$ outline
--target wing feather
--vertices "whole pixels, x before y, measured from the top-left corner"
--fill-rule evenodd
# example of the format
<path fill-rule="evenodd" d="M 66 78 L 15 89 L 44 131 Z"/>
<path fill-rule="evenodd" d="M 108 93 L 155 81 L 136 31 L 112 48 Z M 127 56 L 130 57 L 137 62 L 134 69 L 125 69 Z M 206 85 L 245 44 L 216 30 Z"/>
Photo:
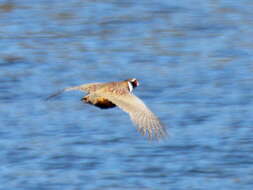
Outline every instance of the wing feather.
<path fill-rule="evenodd" d="M 158 139 L 166 136 L 167 134 L 166 130 L 162 123 L 160 121 L 149 108 L 145 105 L 143 101 L 136 96 L 131 93 L 128 93 L 120 96 L 115 94 L 103 92 L 97 95 L 102 96 L 115 104 L 124 111 L 128 113 L 130 117 L 133 122 L 137 127 L 138 131 L 143 135 L 149 134 L 148 135 L 150 139 L 154 138 Z"/>

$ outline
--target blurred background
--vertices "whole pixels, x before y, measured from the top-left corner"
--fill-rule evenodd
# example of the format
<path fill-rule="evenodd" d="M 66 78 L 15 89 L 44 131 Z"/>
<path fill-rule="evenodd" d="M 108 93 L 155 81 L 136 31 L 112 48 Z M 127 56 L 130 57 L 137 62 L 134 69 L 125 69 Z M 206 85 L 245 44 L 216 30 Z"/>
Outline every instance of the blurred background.
<path fill-rule="evenodd" d="M 253 186 L 253 75 L 253 40 L 253 0 L 240 1 L 212 0 L 180 0 L 176 1 L 158 0 L 70 0 L 66 1 L 54 0 L 0 0 L 0 190 L 59 190 L 80 190 L 84 189 L 101 190 L 175 190 L 230 189 L 251 190 Z M 160 118 L 166 125 L 170 135 L 168 139 L 158 143 L 149 141 L 138 133 L 126 114 L 118 109 L 103 110 L 80 103 L 82 92 L 69 92 L 50 101 L 43 101 L 47 96 L 56 91 L 65 87 L 92 82 L 120 81 L 134 76 L 141 84 L 135 91 Z"/>

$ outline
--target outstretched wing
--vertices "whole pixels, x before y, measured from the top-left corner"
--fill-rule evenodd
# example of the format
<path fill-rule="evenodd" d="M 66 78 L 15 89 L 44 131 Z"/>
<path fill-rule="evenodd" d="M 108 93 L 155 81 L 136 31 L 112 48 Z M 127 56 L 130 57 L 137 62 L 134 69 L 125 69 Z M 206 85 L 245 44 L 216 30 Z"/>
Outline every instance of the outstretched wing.
<path fill-rule="evenodd" d="M 167 136 L 167 133 L 165 128 L 161 122 L 160 121 L 149 108 L 145 105 L 143 101 L 136 96 L 131 93 L 127 93 L 123 95 L 118 96 L 120 95 L 110 93 L 106 93 L 104 92 L 99 94 L 99 91 L 95 93 L 109 100 L 115 104 L 119 107 L 124 111 L 128 113 L 130 117 L 134 124 L 138 125 L 137 126 L 138 131 L 143 135 L 148 135 L 150 139 L 156 138 L 158 139 Z"/>
<path fill-rule="evenodd" d="M 78 86 L 74 86 L 65 88 L 47 97 L 46 100 L 50 99 L 63 93 L 63 92 L 77 90 L 87 92 L 87 93 L 94 92 L 98 89 L 104 84 L 102 83 L 88 83 L 90 84 L 85 84 Z"/>

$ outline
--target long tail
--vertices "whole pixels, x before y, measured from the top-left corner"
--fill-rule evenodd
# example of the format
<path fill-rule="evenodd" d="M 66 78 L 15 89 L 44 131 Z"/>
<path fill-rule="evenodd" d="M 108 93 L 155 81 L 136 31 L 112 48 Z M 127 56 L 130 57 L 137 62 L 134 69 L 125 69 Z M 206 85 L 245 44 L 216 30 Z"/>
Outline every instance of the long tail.
<path fill-rule="evenodd" d="M 55 93 L 47 97 L 45 100 L 48 100 L 61 94 L 67 91 L 78 90 L 82 90 L 81 87 L 82 86 L 73 86 L 75 87 L 70 87 L 62 89 L 63 90 L 58 91 Z"/>

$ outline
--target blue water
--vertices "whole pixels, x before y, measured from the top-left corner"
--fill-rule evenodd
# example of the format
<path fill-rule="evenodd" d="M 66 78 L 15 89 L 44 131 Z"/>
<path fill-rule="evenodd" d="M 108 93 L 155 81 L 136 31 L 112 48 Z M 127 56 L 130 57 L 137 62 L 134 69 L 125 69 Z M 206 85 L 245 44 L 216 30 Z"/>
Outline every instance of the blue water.
<path fill-rule="evenodd" d="M 253 190 L 253 40 L 253 2 L 249 0 L 240 1 L 188 0 L 177 1 L 155 0 L 145 1 L 121 0 L 86 1 L 76 0 L 67 1 L 27 0 L 0 1 L 0 190 L 123 190 L 214 190 Z M 139 135 L 127 115 L 117 108 L 108 110 L 103 110 L 81 103 L 80 98 L 84 95 L 80 92 L 70 92 L 50 101 L 43 101 L 47 96 L 64 87 L 92 82 L 120 81 L 132 77 L 139 79 L 140 85 L 134 93 L 143 99 L 168 128 L 169 138 L 161 142 L 149 142 L 146 138 Z"/>

